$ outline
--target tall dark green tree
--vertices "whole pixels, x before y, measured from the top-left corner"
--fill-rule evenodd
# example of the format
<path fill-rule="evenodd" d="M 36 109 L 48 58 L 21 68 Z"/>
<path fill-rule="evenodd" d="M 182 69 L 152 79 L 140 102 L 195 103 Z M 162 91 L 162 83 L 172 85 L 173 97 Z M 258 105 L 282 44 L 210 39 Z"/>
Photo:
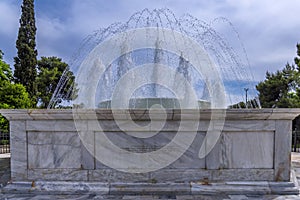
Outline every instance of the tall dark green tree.
<path fill-rule="evenodd" d="M 20 24 L 17 41 L 16 40 L 17 55 L 14 59 L 15 63 L 14 67 L 15 67 L 14 73 L 15 81 L 16 83 L 20 83 L 25 86 L 33 101 L 36 102 L 36 87 L 35 82 L 37 74 L 37 59 L 36 40 L 35 42 L 36 34 L 35 18 L 34 9 L 34 0 L 23 0 L 22 12 L 20 20 Z"/>

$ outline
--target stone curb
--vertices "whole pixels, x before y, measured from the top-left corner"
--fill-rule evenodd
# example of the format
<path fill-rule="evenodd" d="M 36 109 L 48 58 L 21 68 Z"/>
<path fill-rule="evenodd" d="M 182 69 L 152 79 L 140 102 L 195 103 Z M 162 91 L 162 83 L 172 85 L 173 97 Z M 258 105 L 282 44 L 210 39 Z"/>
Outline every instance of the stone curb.
<path fill-rule="evenodd" d="M 162 195 L 169 194 L 192 195 L 234 195 L 272 195 L 276 194 L 285 195 L 299 195 L 299 190 L 293 182 L 280 183 L 272 182 L 235 182 L 213 183 L 206 185 L 202 183 L 158 183 L 154 184 L 144 183 L 114 183 L 114 184 L 82 182 L 40 182 L 37 181 L 32 183 L 28 182 L 18 182 L 12 183 L 3 188 L 2 191 L 5 194 L 35 194 L 56 195 L 79 194 L 115 195 Z"/>

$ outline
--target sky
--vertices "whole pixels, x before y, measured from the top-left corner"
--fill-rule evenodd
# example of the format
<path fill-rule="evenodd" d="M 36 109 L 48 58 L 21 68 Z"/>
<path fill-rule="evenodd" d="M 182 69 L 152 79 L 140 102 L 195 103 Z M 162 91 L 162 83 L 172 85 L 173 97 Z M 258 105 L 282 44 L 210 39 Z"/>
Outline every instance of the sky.
<path fill-rule="evenodd" d="M 255 81 L 260 81 L 264 80 L 266 71 L 273 72 L 284 67 L 287 62 L 292 63 L 296 53 L 296 45 L 300 40 L 300 22 L 299 18 L 300 1 L 289 0 L 189 0 L 35 0 L 35 9 L 37 32 L 37 46 L 39 57 L 44 56 L 54 56 L 61 57 L 63 61 L 68 62 L 79 47 L 83 39 L 96 30 L 106 27 L 115 22 L 126 22 L 132 14 L 145 8 L 151 9 L 160 8 L 170 8 L 178 18 L 187 12 L 195 17 L 208 23 L 219 17 L 224 17 L 232 23 L 239 34 L 240 39 L 246 50 L 251 70 Z M 4 60 L 13 67 L 13 58 L 16 54 L 15 42 L 17 37 L 22 0 L 0 0 L 0 48 L 4 53 Z"/>

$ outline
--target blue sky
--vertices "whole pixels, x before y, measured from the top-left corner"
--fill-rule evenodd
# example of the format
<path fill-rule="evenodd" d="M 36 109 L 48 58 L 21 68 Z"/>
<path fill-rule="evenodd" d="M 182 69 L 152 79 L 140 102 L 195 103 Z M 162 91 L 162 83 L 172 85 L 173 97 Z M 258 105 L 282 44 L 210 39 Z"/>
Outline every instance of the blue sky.
<path fill-rule="evenodd" d="M 246 50 L 254 77 L 256 81 L 264 80 L 266 70 L 273 71 L 283 68 L 287 62 L 293 63 L 293 59 L 296 55 L 296 45 L 300 40 L 300 22 L 299 17 L 300 1 L 290 0 L 281 1 L 276 0 L 196 0 L 104 0 L 36 0 L 35 5 L 37 33 L 37 47 L 39 56 L 57 56 L 68 62 L 72 55 L 79 47 L 83 39 L 94 31 L 102 27 L 106 27 L 115 22 L 119 21 L 123 22 L 127 21 L 132 14 L 145 8 L 153 9 L 156 8 L 170 8 L 178 18 L 183 14 L 188 13 L 208 23 L 218 17 L 224 17 L 231 21 L 237 30 Z M 4 60 L 13 66 L 13 58 L 16 54 L 15 44 L 21 11 L 21 0 L 0 0 L 0 49 L 5 53 Z"/>

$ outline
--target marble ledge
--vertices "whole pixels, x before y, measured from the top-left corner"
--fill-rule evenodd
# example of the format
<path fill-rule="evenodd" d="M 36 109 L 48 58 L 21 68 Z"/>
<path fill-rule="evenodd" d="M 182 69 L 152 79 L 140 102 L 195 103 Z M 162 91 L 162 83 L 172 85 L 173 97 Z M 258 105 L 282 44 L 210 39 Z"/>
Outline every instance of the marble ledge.
<path fill-rule="evenodd" d="M 44 119 L 53 120 L 68 120 L 72 119 L 81 120 L 87 119 L 88 120 L 98 118 L 96 119 L 103 119 L 112 120 L 115 118 L 128 120 L 130 117 L 134 120 L 149 120 L 149 110 L 143 109 L 135 109 L 131 110 L 123 109 L 116 110 L 106 109 L 36 109 L 29 110 L 21 109 L 1 109 L 0 113 L 8 119 L 11 120 L 40 120 Z M 289 120 L 293 119 L 300 114 L 300 109 L 281 108 L 279 109 L 199 109 L 201 110 L 190 109 L 176 110 L 178 109 L 160 110 L 154 110 L 153 112 L 156 116 L 157 120 L 161 119 L 165 119 L 165 113 L 167 113 L 167 120 L 174 120 L 185 119 L 190 120 L 197 119 L 200 111 L 200 119 L 207 120 L 215 119 L 216 120 L 223 120 L 226 115 L 226 120 L 238 120 L 242 119 L 253 120 L 265 120 L 270 119 Z"/>
<path fill-rule="evenodd" d="M 102 130 L 108 132 L 117 132 L 121 131 L 120 126 L 122 127 L 122 131 L 131 132 L 129 131 L 135 132 L 139 131 L 143 132 L 147 129 L 142 125 L 150 123 L 148 121 L 136 121 L 135 123 L 142 126 L 132 126 L 132 120 L 118 120 L 118 124 L 112 120 L 82 120 L 76 124 L 74 120 L 48 120 L 43 119 L 39 120 L 31 120 L 27 121 L 26 126 L 26 131 L 36 131 L 59 132 L 73 132 L 90 130 L 91 131 L 99 131 L 99 124 Z M 225 131 L 275 131 L 275 120 L 245 120 L 241 119 L 238 124 L 233 120 L 227 120 L 221 125 L 223 126 L 222 130 Z M 187 131 L 187 132 L 191 130 L 191 126 L 189 121 L 170 120 L 164 124 L 163 128 L 159 125 L 154 124 L 148 127 L 147 131 L 150 132 L 164 131 L 167 132 L 178 131 L 179 125 L 182 132 L 183 131 Z M 209 126 L 208 122 L 199 120 L 191 123 L 198 123 L 199 125 L 197 131 L 207 131 Z"/>
<path fill-rule="evenodd" d="M 8 185 L 1 190 L 5 194 L 49 194 L 53 195 L 74 194 L 98 194 L 121 195 L 130 195 L 128 194 L 137 195 L 166 195 L 170 194 L 189 195 L 222 195 L 226 194 L 231 195 L 268 195 L 272 194 L 293 195 L 298 195 L 299 191 L 298 188 L 292 186 L 274 187 L 271 186 L 267 183 L 263 183 L 259 182 L 235 184 L 225 183 L 205 185 L 197 183 L 193 183 L 189 184 L 185 183 L 176 183 L 154 184 L 128 184 L 124 183 L 110 184 L 98 183 L 76 182 L 53 182 L 37 181 L 32 188 L 32 182 L 15 182 Z M 133 199 L 140 198 L 138 197 Z"/>
<path fill-rule="evenodd" d="M 164 169 L 154 172 L 135 174 L 120 172 L 110 169 L 85 170 L 67 169 L 28 169 L 28 178 L 22 180 L 35 181 L 85 181 L 92 182 L 115 183 L 121 182 L 130 184 L 139 183 L 149 184 L 162 183 L 178 183 L 201 182 L 207 181 L 208 183 L 229 181 L 238 184 L 241 182 L 270 182 L 274 181 L 274 170 L 270 169 L 238 169 L 216 170 L 192 169 Z M 275 182 L 269 186 L 280 187 L 291 186 L 290 182 Z"/>

